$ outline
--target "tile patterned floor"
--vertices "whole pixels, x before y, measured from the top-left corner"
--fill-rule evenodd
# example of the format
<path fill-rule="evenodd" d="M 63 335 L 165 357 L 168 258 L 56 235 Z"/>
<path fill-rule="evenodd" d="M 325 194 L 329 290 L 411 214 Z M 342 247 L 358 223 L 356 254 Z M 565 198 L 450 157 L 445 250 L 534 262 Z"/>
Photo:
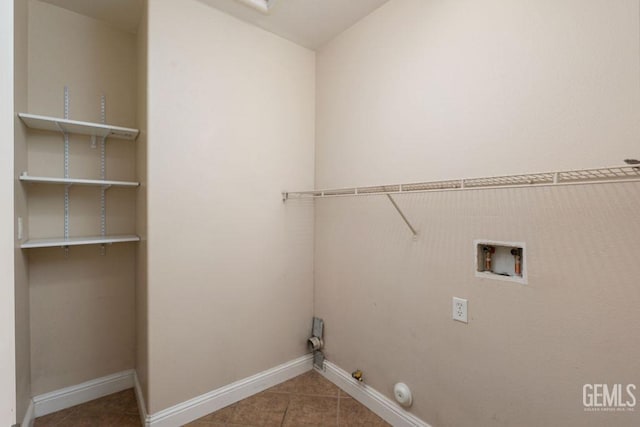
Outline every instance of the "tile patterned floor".
<path fill-rule="evenodd" d="M 369 410 L 336 386 L 314 371 L 311 371 L 190 423 L 185 427 L 318 427 L 333 426 L 346 427 L 357 426 L 380 427 L 389 425 Z M 113 427 L 141 426 L 133 390 L 127 390 L 37 419 L 33 427 Z"/>
<path fill-rule="evenodd" d="M 140 427 L 141 423 L 134 390 L 130 389 L 117 393 L 57 412 L 41 417 L 35 419 L 34 427 Z"/>
<path fill-rule="evenodd" d="M 357 426 L 380 427 L 389 425 L 346 393 L 313 370 L 290 380 L 188 424 L 187 427 L 269 427 L 273 426 L 292 427 L 315 427 L 335 426 L 346 427 Z"/>

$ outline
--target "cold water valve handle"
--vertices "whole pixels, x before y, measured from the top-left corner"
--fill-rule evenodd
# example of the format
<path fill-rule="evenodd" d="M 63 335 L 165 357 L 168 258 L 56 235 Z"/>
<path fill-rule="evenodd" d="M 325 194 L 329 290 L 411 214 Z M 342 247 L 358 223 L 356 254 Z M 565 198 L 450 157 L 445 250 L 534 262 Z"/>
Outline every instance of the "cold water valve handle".
<path fill-rule="evenodd" d="M 515 266 L 514 265 L 515 274 L 520 276 L 521 274 L 521 254 L 520 249 L 516 248 L 511 249 L 511 254 L 514 256 Z"/>

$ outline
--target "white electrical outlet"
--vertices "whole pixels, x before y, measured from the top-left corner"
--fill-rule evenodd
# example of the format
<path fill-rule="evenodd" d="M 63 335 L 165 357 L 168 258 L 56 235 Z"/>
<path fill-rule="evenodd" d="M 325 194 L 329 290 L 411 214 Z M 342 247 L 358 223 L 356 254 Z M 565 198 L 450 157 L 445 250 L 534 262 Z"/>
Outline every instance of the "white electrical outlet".
<path fill-rule="evenodd" d="M 468 323 L 467 316 L 467 301 L 468 300 L 456 297 L 453 297 L 453 312 L 452 316 L 453 320 L 459 321 L 461 322 Z"/>
<path fill-rule="evenodd" d="M 23 238 L 23 224 L 22 217 L 18 217 L 17 222 L 17 238 L 20 242 Z"/>

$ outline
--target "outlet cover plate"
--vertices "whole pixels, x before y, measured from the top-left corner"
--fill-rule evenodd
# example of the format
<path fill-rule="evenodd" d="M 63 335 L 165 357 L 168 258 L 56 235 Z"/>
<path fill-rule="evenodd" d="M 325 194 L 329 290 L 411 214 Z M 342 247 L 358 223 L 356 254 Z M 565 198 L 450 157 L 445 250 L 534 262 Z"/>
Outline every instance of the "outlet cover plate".
<path fill-rule="evenodd" d="M 452 316 L 453 320 L 459 321 L 464 323 L 468 323 L 467 310 L 467 301 L 468 300 L 456 297 L 453 297 Z"/>

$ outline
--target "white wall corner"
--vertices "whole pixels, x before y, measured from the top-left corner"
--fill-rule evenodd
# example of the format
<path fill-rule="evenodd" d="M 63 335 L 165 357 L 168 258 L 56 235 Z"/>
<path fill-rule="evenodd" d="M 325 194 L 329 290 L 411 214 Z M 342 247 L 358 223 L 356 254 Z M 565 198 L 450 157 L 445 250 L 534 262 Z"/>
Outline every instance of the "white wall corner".
<path fill-rule="evenodd" d="M 14 170 L 14 76 L 14 9 L 13 1 L 1 1 L 0 6 L 0 170 L 0 237 L 0 340 L 1 344 L 0 349 L 0 425 L 11 425 L 17 422 L 16 415 L 15 304 L 14 273 L 14 198 L 13 194 Z"/>
<path fill-rule="evenodd" d="M 209 414 L 302 374 L 313 369 L 313 356 L 308 354 L 283 364 L 244 379 L 235 382 L 166 409 L 146 417 L 145 422 L 145 427 L 172 427 L 183 425 Z"/>
<path fill-rule="evenodd" d="M 21 424 L 20 423 L 20 427 L 32 427 L 35 419 L 35 406 L 33 400 L 30 400 L 29 404 L 24 417 Z"/>
<path fill-rule="evenodd" d="M 325 361 L 325 371 L 317 370 L 320 374 L 350 395 L 373 412 L 395 427 L 432 427 L 414 415 L 404 409 L 398 404 L 371 387 L 361 383 L 353 379 L 350 374 L 331 362 Z"/>
<path fill-rule="evenodd" d="M 146 410 L 146 404 L 144 399 L 144 395 L 138 378 L 137 371 L 134 371 L 134 385 L 136 397 L 139 413 L 141 420 L 141 425 L 145 427 L 149 426 L 150 421 L 149 420 L 149 416 Z"/>

